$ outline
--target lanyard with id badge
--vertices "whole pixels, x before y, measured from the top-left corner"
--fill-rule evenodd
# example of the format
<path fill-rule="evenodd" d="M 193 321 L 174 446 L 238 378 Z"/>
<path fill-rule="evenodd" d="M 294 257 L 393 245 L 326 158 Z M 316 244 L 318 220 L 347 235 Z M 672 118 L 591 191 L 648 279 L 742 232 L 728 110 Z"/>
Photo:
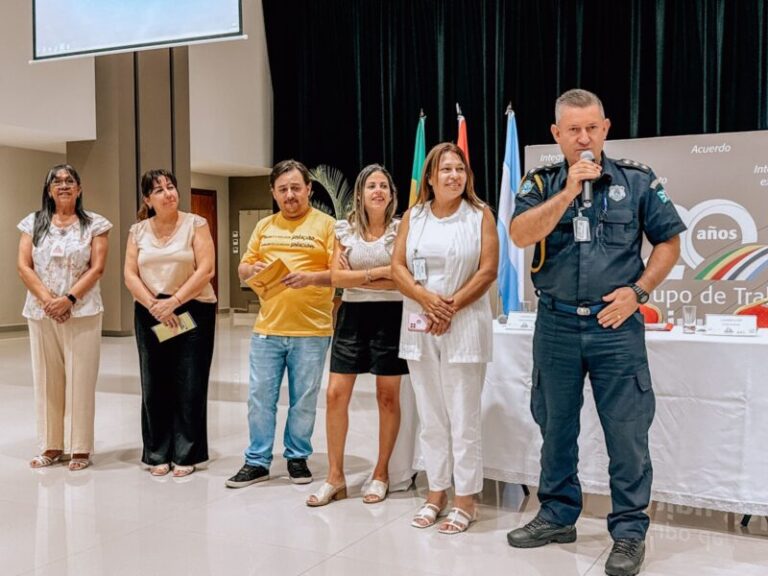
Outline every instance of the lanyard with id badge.
<path fill-rule="evenodd" d="M 582 214 L 584 207 L 579 205 L 577 208 L 578 215 L 573 218 L 572 222 L 574 234 L 574 241 L 578 243 L 587 242 L 591 242 L 592 238 L 590 221 L 588 217 Z M 607 197 L 604 193 L 602 201 L 602 208 L 599 215 L 599 221 L 596 230 L 596 235 L 599 237 L 602 230 L 602 224 L 607 212 Z"/>
<path fill-rule="evenodd" d="M 421 231 L 416 242 L 416 247 L 413 252 L 413 256 L 411 260 L 412 274 L 415 282 L 422 285 L 426 282 L 428 278 L 426 258 L 418 256 L 418 248 L 424 233 L 429 218 L 425 218 Z M 426 332 L 430 324 L 425 314 L 410 313 L 408 320 L 407 327 L 409 331 L 420 332 Z"/>
<path fill-rule="evenodd" d="M 419 249 L 418 247 L 421 242 L 422 238 L 428 222 L 428 218 L 424 217 L 424 223 L 415 244 L 416 246 L 413 251 L 413 255 L 411 263 L 412 267 L 412 274 L 415 282 L 423 285 L 428 279 L 426 258 L 418 256 Z"/>

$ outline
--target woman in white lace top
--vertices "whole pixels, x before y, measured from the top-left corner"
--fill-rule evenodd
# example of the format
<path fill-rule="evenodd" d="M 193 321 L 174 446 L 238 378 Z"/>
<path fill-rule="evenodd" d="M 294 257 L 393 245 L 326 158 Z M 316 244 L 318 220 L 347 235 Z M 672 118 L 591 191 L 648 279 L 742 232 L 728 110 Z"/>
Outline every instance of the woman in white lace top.
<path fill-rule="evenodd" d="M 76 471 L 89 467 L 94 438 L 95 389 L 99 366 L 103 306 L 98 282 L 103 273 L 108 249 L 107 235 L 112 225 L 105 217 L 84 210 L 80 177 L 73 167 L 63 164 L 52 167 L 44 182 L 41 210 L 28 215 L 17 225 L 21 233 L 17 268 L 28 291 L 23 314 L 28 321 L 32 358 L 38 433 L 41 452 L 29 463 L 32 468 L 45 467 L 60 461 L 65 451 L 70 454 L 69 470 Z"/>
<path fill-rule="evenodd" d="M 347 220 L 339 220 L 336 225 L 337 240 L 331 270 L 332 285 L 344 289 L 333 338 L 326 418 L 329 470 L 326 482 L 307 501 L 308 506 L 319 506 L 346 497 L 346 484 L 343 467 L 344 449 L 348 425 L 348 407 L 357 374 L 371 373 L 376 375 L 377 398 L 379 409 L 379 454 L 372 481 L 363 494 L 363 502 L 371 504 L 383 501 L 388 493 L 388 466 L 400 424 L 399 390 L 401 375 L 407 373 L 407 363 L 398 357 L 399 334 L 402 311 L 402 296 L 396 289 L 390 275 L 390 261 L 399 221 L 394 219 L 397 203 L 397 194 L 391 177 L 384 167 L 374 164 L 364 168 L 358 176 L 355 185 L 354 207 Z"/>

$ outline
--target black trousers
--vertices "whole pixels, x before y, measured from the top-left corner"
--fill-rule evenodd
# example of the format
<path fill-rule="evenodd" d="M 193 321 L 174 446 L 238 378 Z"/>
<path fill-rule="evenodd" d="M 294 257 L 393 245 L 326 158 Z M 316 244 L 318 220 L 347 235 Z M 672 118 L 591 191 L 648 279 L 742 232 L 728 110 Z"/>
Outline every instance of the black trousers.
<path fill-rule="evenodd" d="M 189 312 L 197 325 L 195 329 L 160 343 L 151 328 L 158 323 L 146 308 L 137 302 L 135 306 L 135 331 L 140 363 L 142 394 L 142 429 L 143 445 L 142 462 L 151 466 L 172 462 L 181 465 L 192 465 L 208 460 L 207 429 L 207 394 L 214 344 L 216 304 L 203 303 L 192 300 L 176 309 L 176 315 Z"/>

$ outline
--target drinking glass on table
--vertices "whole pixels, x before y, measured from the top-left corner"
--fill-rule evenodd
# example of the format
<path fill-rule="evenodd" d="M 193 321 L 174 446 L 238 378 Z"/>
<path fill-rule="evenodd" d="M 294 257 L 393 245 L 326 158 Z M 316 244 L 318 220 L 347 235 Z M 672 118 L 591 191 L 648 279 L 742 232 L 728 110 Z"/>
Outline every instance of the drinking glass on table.
<path fill-rule="evenodd" d="M 692 305 L 683 306 L 683 332 L 687 334 L 694 334 L 696 331 L 696 306 Z"/>

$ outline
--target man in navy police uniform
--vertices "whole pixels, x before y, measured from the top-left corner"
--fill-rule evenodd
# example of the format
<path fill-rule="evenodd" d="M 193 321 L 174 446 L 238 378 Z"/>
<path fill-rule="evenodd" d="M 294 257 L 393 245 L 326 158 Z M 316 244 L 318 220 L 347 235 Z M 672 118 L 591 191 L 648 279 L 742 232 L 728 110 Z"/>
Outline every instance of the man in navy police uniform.
<path fill-rule="evenodd" d="M 606 521 L 614 544 L 604 569 L 610 576 L 628 576 L 638 574 L 645 555 L 644 541 L 650 518 L 644 513 L 650 498 L 652 467 L 648 447 L 648 433 L 655 407 L 639 305 L 663 281 L 679 257 L 679 234 L 686 228 L 651 168 L 635 161 L 610 159 L 603 154 L 603 147 L 610 125 L 597 95 L 577 88 L 558 97 L 552 133 L 564 155 L 564 162 L 531 170 L 522 181 L 509 234 L 517 246 L 536 245 L 531 277 L 539 295 L 539 309 L 534 337 L 531 410 L 543 436 L 539 490 L 540 510 L 534 521 L 507 534 L 510 546 L 521 548 L 537 547 L 553 542 L 573 542 L 576 538 L 575 523 L 582 509 L 582 494 L 577 474 L 579 425 L 585 374 L 589 376 L 610 459 L 609 468 L 612 510 Z M 594 197 L 591 207 L 586 207 L 582 197 L 583 182 L 592 181 Z M 645 267 L 640 255 L 644 235 L 654 247 Z M 594 161 L 581 157 L 591 151 Z"/>

